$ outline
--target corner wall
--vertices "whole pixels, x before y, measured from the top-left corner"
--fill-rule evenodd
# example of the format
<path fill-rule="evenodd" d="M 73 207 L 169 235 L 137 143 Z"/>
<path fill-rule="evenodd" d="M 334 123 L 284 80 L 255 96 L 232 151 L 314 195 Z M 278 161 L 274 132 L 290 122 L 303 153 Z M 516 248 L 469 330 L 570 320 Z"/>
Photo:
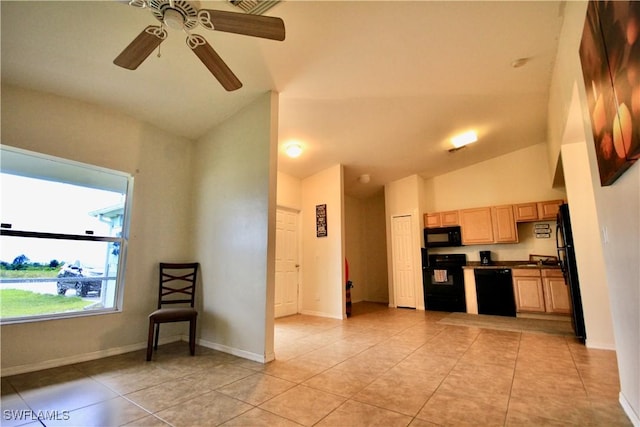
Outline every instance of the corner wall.
<path fill-rule="evenodd" d="M 345 289 L 344 261 L 345 257 L 344 242 L 345 238 L 344 225 L 343 170 L 342 165 L 336 165 L 307 178 L 302 181 L 302 238 L 303 256 L 301 266 L 302 273 L 301 302 L 300 313 L 340 319 L 345 317 L 346 310 L 344 297 Z M 327 237 L 316 237 L 316 205 L 326 204 L 327 210 Z"/>
<path fill-rule="evenodd" d="M 191 141 L 173 135 L 113 111 L 70 99 L 2 84 L 2 144 L 130 173 L 135 179 L 125 282 L 123 310 L 117 313 L 8 325 L 1 326 L 2 375 L 7 375 L 58 366 L 143 348 L 146 344 L 149 313 L 154 310 L 157 302 L 158 265 L 159 261 L 189 261 L 193 255 L 190 243 L 191 226 L 189 213 L 191 202 L 190 184 L 191 172 Z M 187 333 L 186 326 L 177 324 L 163 327 L 161 337 Z"/>
<path fill-rule="evenodd" d="M 601 187 L 599 181 L 583 182 L 581 186 L 590 186 L 595 204 L 597 223 L 594 228 L 598 231 L 587 237 L 598 243 L 601 248 L 604 259 L 594 259 L 592 253 L 584 262 L 603 262 L 609 296 L 621 388 L 619 401 L 634 425 L 640 426 L 640 316 L 638 308 L 640 304 L 640 195 L 640 166 L 637 162 L 611 186 Z M 560 145 L 569 128 L 577 126 L 585 136 L 585 157 L 581 160 L 574 156 L 572 147 L 562 147 L 562 164 L 566 163 L 568 156 L 591 171 L 591 176 L 598 176 L 594 142 L 591 130 L 578 50 L 586 13 L 587 2 L 567 2 L 563 30 L 552 80 L 549 114 L 549 136 L 556 146 Z M 578 86 L 583 115 L 574 116 L 571 112 L 573 88 Z M 551 162 L 557 160 L 557 151 L 550 153 Z M 580 214 L 571 212 L 574 222 Z M 577 185 L 576 192 L 583 191 Z M 572 190 L 568 188 L 570 198 Z"/>
<path fill-rule="evenodd" d="M 194 254 L 202 266 L 203 296 L 203 309 L 199 317 L 201 343 L 211 347 L 257 361 L 273 360 L 273 330 L 275 275 L 275 232 L 277 133 L 277 94 L 267 93 L 214 129 L 195 144 L 193 185 L 195 218 L 192 237 L 195 247 Z"/>

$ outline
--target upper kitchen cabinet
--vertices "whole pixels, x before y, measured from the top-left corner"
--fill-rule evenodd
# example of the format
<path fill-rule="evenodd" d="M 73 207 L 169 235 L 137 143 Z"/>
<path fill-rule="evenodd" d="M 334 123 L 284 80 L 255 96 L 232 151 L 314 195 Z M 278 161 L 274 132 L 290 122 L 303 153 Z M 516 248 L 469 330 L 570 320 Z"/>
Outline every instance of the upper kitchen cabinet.
<path fill-rule="evenodd" d="M 434 227 L 442 227 L 455 226 L 460 225 L 459 218 L 459 214 L 457 210 L 453 211 L 439 212 L 432 213 L 428 213 L 424 215 L 424 219 L 425 227 L 431 228 Z"/>
<path fill-rule="evenodd" d="M 490 207 L 477 208 L 465 209 L 459 211 L 460 215 L 460 222 L 462 237 L 462 245 L 487 244 L 494 243 L 494 234 L 492 218 L 492 212 Z"/>
<path fill-rule="evenodd" d="M 518 243 L 518 238 L 517 229 L 512 205 L 502 205 L 504 206 L 485 207 L 459 210 L 463 246 L 464 245 L 490 244 L 497 243 Z"/>
<path fill-rule="evenodd" d="M 493 226 L 494 242 L 497 243 L 518 243 L 518 236 L 513 207 L 512 205 L 504 205 L 502 206 L 496 206 L 491 208 Z"/>
<path fill-rule="evenodd" d="M 528 203 L 525 203 L 513 205 L 513 208 L 516 221 L 518 222 L 537 221 L 538 219 L 538 211 L 536 202 L 532 202 Z"/>
<path fill-rule="evenodd" d="M 559 207 L 565 201 L 561 200 L 551 200 L 549 201 L 523 203 L 514 205 L 513 208 L 516 222 L 528 222 L 544 220 L 555 220 Z"/>
<path fill-rule="evenodd" d="M 551 201 L 537 202 L 538 218 L 541 220 L 555 220 L 557 216 L 559 210 L 559 206 L 563 204 L 565 200 L 553 200 Z"/>

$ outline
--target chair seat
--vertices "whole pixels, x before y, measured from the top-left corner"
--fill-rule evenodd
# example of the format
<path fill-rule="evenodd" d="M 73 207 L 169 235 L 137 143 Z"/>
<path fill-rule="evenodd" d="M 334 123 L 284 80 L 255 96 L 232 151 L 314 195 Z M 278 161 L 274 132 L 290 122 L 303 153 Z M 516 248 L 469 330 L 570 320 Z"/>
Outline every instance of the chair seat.
<path fill-rule="evenodd" d="M 178 308 L 164 308 L 158 309 L 153 312 L 149 315 L 149 319 L 154 321 L 163 323 L 167 322 L 180 321 L 184 321 L 189 320 L 197 316 L 197 312 L 194 308 L 188 307 L 182 307 Z"/>

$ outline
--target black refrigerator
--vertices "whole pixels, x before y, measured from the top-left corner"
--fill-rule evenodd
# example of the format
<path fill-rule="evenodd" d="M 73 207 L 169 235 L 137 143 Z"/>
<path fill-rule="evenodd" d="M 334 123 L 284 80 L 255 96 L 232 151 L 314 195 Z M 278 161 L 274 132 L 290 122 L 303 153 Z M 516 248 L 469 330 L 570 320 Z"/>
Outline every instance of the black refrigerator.
<path fill-rule="evenodd" d="M 569 212 L 568 204 L 562 204 L 559 208 L 557 219 L 556 236 L 557 250 L 561 268 L 568 288 L 570 297 L 572 304 L 572 324 L 576 336 L 583 344 L 586 339 L 586 334 L 580 288 L 577 270 L 575 252 Z"/>

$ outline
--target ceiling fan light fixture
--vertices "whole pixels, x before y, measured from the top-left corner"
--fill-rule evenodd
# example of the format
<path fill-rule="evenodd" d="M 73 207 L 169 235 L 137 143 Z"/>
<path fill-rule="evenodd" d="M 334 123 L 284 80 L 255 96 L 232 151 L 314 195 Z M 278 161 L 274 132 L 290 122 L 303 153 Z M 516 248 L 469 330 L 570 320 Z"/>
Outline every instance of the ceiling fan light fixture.
<path fill-rule="evenodd" d="M 300 143 L 296 142 L 292 142 L 285 145 L 285 153 L 291 158 L 295 158 L 299 157 L 302 153 L 302 147 Z"/>
<path fill-rule="evenodd" d="M 170 28 L 177 30 L 182 30 L 184 27 L 185 19 L 183 15 L 177 10 L 173 9 L 168 9 L 164 11 L 164 23 Z"/>

